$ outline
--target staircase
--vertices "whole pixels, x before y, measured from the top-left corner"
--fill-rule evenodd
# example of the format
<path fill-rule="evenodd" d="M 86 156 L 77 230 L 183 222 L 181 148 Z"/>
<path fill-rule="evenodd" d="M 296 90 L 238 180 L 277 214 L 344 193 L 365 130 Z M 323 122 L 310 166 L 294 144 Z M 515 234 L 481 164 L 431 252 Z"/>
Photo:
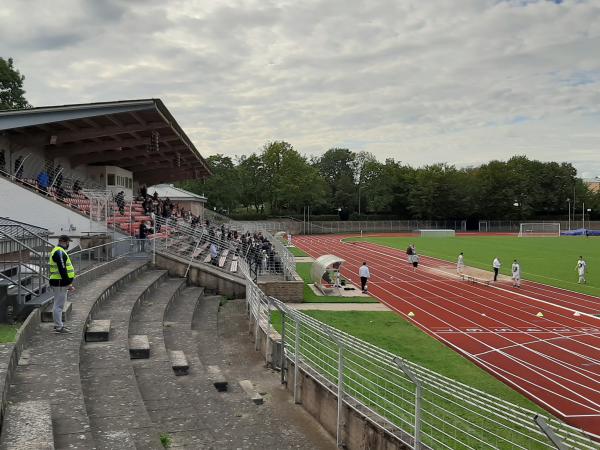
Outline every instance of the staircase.
<path fill-rule="evenodd" d="M 12 320 L 26 317 L 33 308 L 44 306 L 53 300 L 49 289 L 48 268 L 47 264 L 52 246 L 48 241 L 49 233 L 45 229 L 4 218 L 0 218 L 0 322 L 6 322 Z"/>

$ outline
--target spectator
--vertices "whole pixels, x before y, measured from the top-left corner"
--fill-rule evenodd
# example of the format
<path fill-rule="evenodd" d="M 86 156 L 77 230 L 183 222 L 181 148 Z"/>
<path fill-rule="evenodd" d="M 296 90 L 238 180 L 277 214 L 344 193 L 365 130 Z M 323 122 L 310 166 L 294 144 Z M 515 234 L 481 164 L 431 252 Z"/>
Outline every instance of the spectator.
<path fill-rule="evenodd" d="M 144 183 L 140 188 L 140 192 L 141 200 L 144 201 L 145 201 L 148 193 L 147 192 L 147 187 Z"/>
<path fill-rule="evenodd" d="M 1 149 L 3 150 L 0 150 L 0 172 L 5 173 L 6 160 L 5 157 L 5 150 Z"/>
<path fill-rule="evenodd" d="M 21 180 L 23 175 L 24 167 L 24 160 L 22 156 L 19 156 L 16 161 L 15 159 L 14 167 L 14 171 L 15 177 L 17 180 Z"/>
<path fill-rule="evenodd" d="M 139 247 L 139 251 L 144 253 L 145 249 L 146 241 L 148 235 L 149 229 L 149 225 L 145 222 L 141 222 L 139 228 L 139 237 L 138 235 L 139 241 L 138 240 Z"/>
<path fill-rule="evenodd" d="M 37 179 L 38 189 L 43 192 L 47 193 L 50 181 L 49 175 L 47 171 L 46 170 L 42 170 L 38 175 Z"/>
<path fill-rule="evenodd" d="M 56 187 L 59 191 L 62 187 L 63 179 L 63 169 L 61 165 L 59 164 L 54 170 L 54 175 L 53 179 L 54 187 Z"/>
<path fill-rule="evenodd" d="M 156 202 L 158 202 L 159 198 L 158 195 L 159 194 L 155 191 L 153 195 L 153 200 Z"/>
<path fill-rule="evenodd" d="M 209 249 L 211 258 L 211 264 L 216 265 L 218 264 L 218 251 L 215 243 L 213 242 L 212 242 Z"/>
<path fill-rule="evenodd" d="M 493 280 L 494 282 L 497 281 L 498 274 L 501 267 L 501 263 L 498 257 L 495 257 L 493 261 L 493 268 L 494 276 Z"/>
<path fill-rule="evenodd" d="M 368 290 L 367 284 L 370 277 L 370 272 L 366 262 L 363 262 L 363 264 L 359 269 L 359 275 L 361 282 L 361 288 L 363 293 L 365 294 L 369 291 Z"/>
<path fill-rule="evenodd" d="M 119 209 L 120 214 L 124 216 L 125 210 L 125 209 L 124 191 L 120 191 L 115 197 L 115 201 Z"/>
<path fill-rule="evenodd" d="M 77 195 L 80 194 L 81 190 L 81 184 L 79 179 L 76 179 L 74 182 L 72 187 L 73 193 Z"/>

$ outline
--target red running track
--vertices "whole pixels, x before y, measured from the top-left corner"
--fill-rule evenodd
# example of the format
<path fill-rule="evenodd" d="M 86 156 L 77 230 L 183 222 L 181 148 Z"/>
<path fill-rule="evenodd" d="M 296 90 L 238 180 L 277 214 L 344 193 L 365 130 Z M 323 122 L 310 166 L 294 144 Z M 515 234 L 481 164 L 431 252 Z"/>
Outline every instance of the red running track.
<path fill-rule="evenodd" d="M 342 243 L 343 236 L 298 236 L 294 238 L 294 244 L 314 257 L 332 253 L 345 259 L 342 275 L 359 285 L 358 268 L 366 260 L 371 270 L 369 293 L 428 333 L 460 353 L 566 422 L 594 434 L 600 434 L 600 320 L 590 314 L 600 312 L 600 298 L 576 293 L 536 283 L 524 281 L 519 291 L 507 283 L 499 283 L 493 286 L 466 283 L 438 269 L 454 265 L 435 258 L 422 257 L 418 270 L 414 272 L 403 251 L 369 243 Z M 407 315 L 411 311 L 416 314 L 412 318 Z M 537 312 L 543 312 L 543 317 L 537 317 Z"/>

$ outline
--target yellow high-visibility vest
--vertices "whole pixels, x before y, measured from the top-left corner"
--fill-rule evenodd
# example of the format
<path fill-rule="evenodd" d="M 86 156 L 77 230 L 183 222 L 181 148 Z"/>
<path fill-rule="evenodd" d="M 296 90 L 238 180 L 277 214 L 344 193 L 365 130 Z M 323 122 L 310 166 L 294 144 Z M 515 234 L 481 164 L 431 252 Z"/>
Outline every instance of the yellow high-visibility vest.
<path fill-rule="evenodd" d="M 58 266 L 53 259 L 54 254 L 59 250 L 65 253 L 67 258 L 65 264 L 68 276 L 71 280 L 75 278 L 75 271 L 69 256 L 65 249 L 57 245 L 51 252 L 49 261 L 50 271 L 50 279 L 61 280 L 62 278 L 59 271 Z"/>

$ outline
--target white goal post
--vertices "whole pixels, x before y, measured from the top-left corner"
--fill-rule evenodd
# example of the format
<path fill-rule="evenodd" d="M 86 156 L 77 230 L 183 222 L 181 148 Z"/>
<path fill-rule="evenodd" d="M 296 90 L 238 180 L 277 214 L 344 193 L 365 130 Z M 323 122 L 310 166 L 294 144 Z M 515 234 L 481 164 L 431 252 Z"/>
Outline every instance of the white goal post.
<path fill-rule="evenodd" d="M 419 229 L 421 237 L 454 237 L 455 235 L 455 230 L 449 229 Z"/>
<path fill-rule="evenodd" d="M 521 223 L 518 237 L 556 237 L 560 236 L 561 229 L 560 228 L 560 223 Z"/>

